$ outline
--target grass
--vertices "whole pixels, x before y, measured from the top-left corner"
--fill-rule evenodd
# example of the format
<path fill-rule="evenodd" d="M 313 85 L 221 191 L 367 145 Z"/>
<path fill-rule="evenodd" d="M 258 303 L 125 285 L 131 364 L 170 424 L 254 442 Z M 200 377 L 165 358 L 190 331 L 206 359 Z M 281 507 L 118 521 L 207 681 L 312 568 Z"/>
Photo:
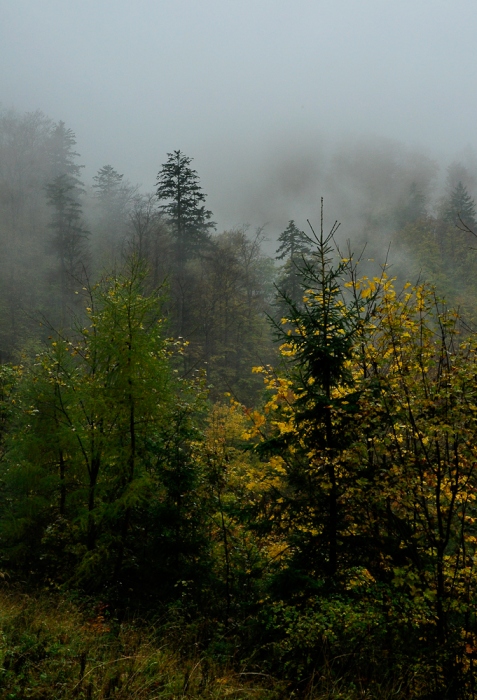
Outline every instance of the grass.
<path fill-rule="evenodd" d="M 65 599 L 49 596 L 37 597 L 2 591 L 0 595 L 0 698 L 6 700 L 89 699 L 138 700 L 196 698 L 211 700 L 230 698 L 269 700 L 286 697 L 280 684 L 259 673 L 239 673 L 216 663 L 208 657 L 199 654 L 186 657 L 171 649 L 155 628 L 138 622 L 119 623 L 109 621 L 102 606 L 86 612 Z"/>

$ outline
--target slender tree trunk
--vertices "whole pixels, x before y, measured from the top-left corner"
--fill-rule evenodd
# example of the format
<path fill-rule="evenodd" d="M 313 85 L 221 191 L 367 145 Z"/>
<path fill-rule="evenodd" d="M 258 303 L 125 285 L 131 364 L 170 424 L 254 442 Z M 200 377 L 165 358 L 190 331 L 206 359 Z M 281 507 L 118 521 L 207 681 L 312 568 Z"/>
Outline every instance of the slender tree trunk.
<path fill-rule="evenodd" d="M 221 498 L 219 490 L 218 498 L 221 517 L 221 521 L 222 535 L 224 548 L 225 570 L 226 603 L 226 627 L 227 627 L 230 614 L 230 605 L 231 601 L 230 590 L 230 567 L 229 552 L 227 532 Z"/>
<path fill-rule="evenodd" d="M 333 453 L 332 449 L 333 441 L 333 434 L 331 414 L 330 408 L 325 408 L 325 415 L 326 442 L 328 453 L 328 474 L 330 482 L 329 507 L 328 515 L 329 521 L 329 573 L 331 577 L 335 577 L 337 570 L 337 540 L 338 518 L 338 502 L 336 472 L 333 460 Z"/>
<path fill-rule="evenodd" d="M 60 449 L 59 454 L 59 464 L 60 486 L 60 496 L 59 511 L 61 516 L 65 516 L 66 508 L 66 486 L 65 477 L 66 467 L 65 463 L 63 450 Z"/>
<path fill-rule="evenodd" d="M 100 458 L 96 456 L 92 459 L 89 474 L 90 480 L 88 494 L 88 514 L 87 537 L 87 549 L 90 551 L 94 550 L 96 543 L 96 536 L 97 536 L 95 519 L 94 517 L 96 488 L 100 465 Z"/>
<path fill-rule="evenodd" d="M 136 450 L 136 433 L 135 410 L 135 402 L 133 394 L 132 365 L 131 355 L 132 351 L 132 332 L 130 327 L 128 367 L 129 376 L 128 380 L 129 390 L 128 400 L 129 404 L 129 428 L 130 452 L 128 462 L 128 470 L 126 484 L 126 489 L 133 482 L 135 474 Z M 115 577 L 117 580 L 120 576 L 124 559 L 124 555 L 131 514 L 131 510 L 128 506 L 125 511 L 122 519 L 118 554 L 115 567 Z"/>

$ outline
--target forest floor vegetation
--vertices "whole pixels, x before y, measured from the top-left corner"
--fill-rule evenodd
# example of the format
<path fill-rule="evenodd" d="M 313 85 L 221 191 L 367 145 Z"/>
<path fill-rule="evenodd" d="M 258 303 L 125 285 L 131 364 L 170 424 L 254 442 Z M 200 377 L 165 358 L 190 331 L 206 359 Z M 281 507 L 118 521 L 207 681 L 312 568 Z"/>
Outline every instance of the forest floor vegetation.
<path fill-rule="evenodd" d="M 6 587 L 0 594 L 0 700 L 61 700 L 65 699 L 92 700 L 178 700 L 184 698 L 200 698 L 206 700 L 232 699 L 281 700 L 288 698 L 303 698 L 307 700 L 320 700 L 331 697 L 341 700 L 404 698 L 399 688 L 368 687 L 335 678 L 326 690 L 309 680 L 306 688 L 293 688 L 291 683 L 283 681 L 235 659 L 215 658 L 213 654 L 192 641 L 195 625 L 183 626 L 159 619 L 152 623 L 138 617 L 120 620 L 108 613 L 108 607 L 96 601 L 77 603 L 64 595 L 47 593 L 26 594 Z"/>
<path fill-rule="evenodd" d="M 0 696 L 2 700 L 83 698 L 94 699 L 148 699 L 157 698 L 174 700 L 181 698 L 253 698 L 268 700 L 284 697 L 282 685 L 264 674 L 240 672 L 199 652 L 186 654 L 178 645 L 178 629 L 167 630 L 167 626 L 132 619 L 122 622 L 109 616 L 106 608 L 99 603 L 79 606 L 66 598 L 48 594 L 32 595 L 2 591 L 0 595 Z"/>

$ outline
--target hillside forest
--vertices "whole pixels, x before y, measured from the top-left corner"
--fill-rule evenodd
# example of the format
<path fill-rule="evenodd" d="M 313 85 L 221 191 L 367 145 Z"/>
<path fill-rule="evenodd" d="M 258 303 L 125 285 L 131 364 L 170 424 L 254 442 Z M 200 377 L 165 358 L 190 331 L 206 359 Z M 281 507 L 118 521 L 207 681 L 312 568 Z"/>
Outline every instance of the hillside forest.
<path fill-rule="evenodd" d="M 264 222 L 219 232 L 191 157 L 179 150 L 166 154 L 149 193 L 130 182 L 110 164 L 105 164 L 86 184 L 73 130 L 41 114 L 5 111 L 0 114 L 0 629 L 0 698 L 308 698 L 475 698 L 477 647 L 477 346 L 476 223 L 477 163 L 470 151 L 443 169 L 429 157 L 390 145 L 348 143 L 328 159 L 319 221 L 287 219 L 271 244 Z M 327 224 L 328 196 L 332 205 L 354 215 L 354 229 Z"/>

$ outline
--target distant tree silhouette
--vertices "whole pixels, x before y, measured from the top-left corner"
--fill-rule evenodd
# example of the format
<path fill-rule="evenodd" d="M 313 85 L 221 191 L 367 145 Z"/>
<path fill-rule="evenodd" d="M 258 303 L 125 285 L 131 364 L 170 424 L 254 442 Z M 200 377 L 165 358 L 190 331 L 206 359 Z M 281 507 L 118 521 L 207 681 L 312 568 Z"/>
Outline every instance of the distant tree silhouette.
<path fill-rule="evenodd" d="M 75 133 L 70 129 L 66 127 L 64 121 L 59 121 L 52 129 L 49 141 L 49 156 L 51 176 L 51 180 L 62 175 L 68 175 L 75 186 L 81 189 L 83 188 L 80 178 L 81 169 L 85 166 L 77 164 L 76 159 L 80 156 L 74 149 L 76 142 Z"/>
<path fill-rule="evenodd" d="M 95 228 L 96 237 L 95 256 L 97 265 L 110 265 L 112 261 L 117 260 L 118 256 L 123 250 L 129 223 L 129 217 L 135 196 L 137 192 L 137 188 L 124 181 L 124 175 L 119 173 L 110 164 L 101 167 L 93 178 L 93 189 L 95 193 L 97 216 L 97 222 Z"/>
<path fill-rule="evenodd" d="M 293 260 L 296 256 L 309 255 L 311 251 L 309 238 L 304 232 L 297 228 L 293 220 L 290 220 L 286 229 L 279 236 L 278 241 L 280 244 L 276 252 L 277 252 L 276 258 L 279 259 L 289 258 Z"/>
<path fill-rule="evenodd" d="M 445 213 L 443 218 L 449 223 L 458 224 L 460 220 L 471 229 L 475 230 L 477 223 L 475 218 L 476 212 L 474 199 L 469 194 L 466 188 L 460 180 L 451 193 Z"/>
<path fill-rule="evenodd" d="M 73 301 L 73 294 L 85 267 L 89 261 L 89 251 L 88 244 L 89 232 L 83 227 L 82 216 L 82 207 L 78 197 L 78 190 L 75 178 L 67 174 L 63 174 L 56 177 L 47 187 L 47 202 L 53 209 L 53 215 L 50 227 L 53 231 L 51 242 L 52 248 L 59 262 L 58 272 L 61 302 L 61 323 L 66 324 L 67 310 L 68 303 Z"/>
<path fill-rule="evenodd" d="M 156 193 L 159 201 L 164 203 L 160 205 L 160 209 L 166 216 L 172 231 L 175 241 L 177 267 L 181 270 L 187 260 L 201 246 L 209 242 L 210 230 L 215 228 L 215 223 L 211 220 L 212 212 L 206 209 L 204 204 L 206 197 L 199 184 L 199 178 L 197 172 L 190 167 L 192 160 L 179 150 L 168 154 L 168 159 L 159 172 L 157 178 L 157 188 Z"/>
<path fill-rule="evenodd" d="M 301 287 L 300 283 L 302 278 L 300 271 L 303 266 L 305 258 L 309 257 L 311 251 L 310 244 L 310 240 L 306 234 L 296 226 L 293 220 L 290 220 L 287 227 L 279 236 L 278 241 L 280 244 L 277 250 L 276 260 L 286 260 L 278 285 L 282 290 L 286 292 L 293 301 L 299 303 L 301 294 Z"/>
<path fill-rule="evenodd" d="M 415 181 L 410 186 L 407 196 L 400 206 L 396 217 L 399 228 L 403 228 L 405 226 L 425 217 L 427 213 L 426 206 L 426 198 Z"/>

